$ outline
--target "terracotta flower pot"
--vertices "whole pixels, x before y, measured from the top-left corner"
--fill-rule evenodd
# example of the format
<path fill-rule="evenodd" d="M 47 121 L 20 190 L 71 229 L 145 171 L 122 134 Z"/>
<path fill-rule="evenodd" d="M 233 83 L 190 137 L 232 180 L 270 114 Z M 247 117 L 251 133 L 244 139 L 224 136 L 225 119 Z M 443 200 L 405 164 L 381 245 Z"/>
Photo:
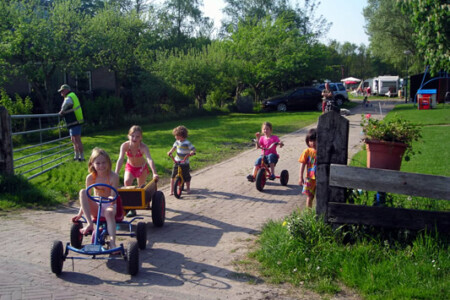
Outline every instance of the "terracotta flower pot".
<path fill-rule="evenodd" d="M 389 142 L 377 140 L 366 140 L 367 158 L 367 168 L 375 168 L 395 170 L 400 170 L 403 155 L 406 149 L 407 145 L 403 143 Z"/>

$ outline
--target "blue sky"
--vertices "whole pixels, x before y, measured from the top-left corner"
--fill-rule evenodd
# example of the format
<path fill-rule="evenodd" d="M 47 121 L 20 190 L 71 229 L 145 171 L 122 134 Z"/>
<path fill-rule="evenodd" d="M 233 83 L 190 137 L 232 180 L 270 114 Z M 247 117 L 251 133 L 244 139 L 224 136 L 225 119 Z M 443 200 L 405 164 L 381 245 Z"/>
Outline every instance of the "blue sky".
<path fill-rule="evenodd" d="M 367 5 L 367 0 L 322 0 L 317 12 L 317 16 L 322 15 L 329 21 L 333 23 L 326 37 L 324 37 L 321 41 L 327 44 L 329 40 L 334 39 L 341 43 L 346 42 L 350 42 L 357 45 L 364 44 L 368 46 L 368 38 L 364 31 L 365 22 L 362 13 L 363 7 Z M 221 10 L 225 5 L 223 0 L 203 0 L 203 7 L 204 15 L 213 19 L 214 19 L 216 26 L 220 26 L 222 15 Z M 291 0 L 291 3 L 304 3 L 301 1 L 295 0 Z"/>

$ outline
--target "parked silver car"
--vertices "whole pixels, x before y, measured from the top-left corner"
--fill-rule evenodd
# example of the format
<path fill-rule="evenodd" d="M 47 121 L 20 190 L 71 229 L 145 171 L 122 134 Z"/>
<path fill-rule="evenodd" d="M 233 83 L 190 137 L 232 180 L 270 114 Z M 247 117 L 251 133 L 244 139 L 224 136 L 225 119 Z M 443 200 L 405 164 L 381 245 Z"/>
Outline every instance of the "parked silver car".
<path fill-rule="evenodd" d="M 330 87 L 333 92 L 334 98 L 338 106 L 342 106 L 344 102 L 349 100 L 348 94 L 345 87 L 342 83 L 329 83 L 330 85 Z M 325 84 L 321 84 L 317 87 L 322 91 L 324 88 L 325 90 Z"/>

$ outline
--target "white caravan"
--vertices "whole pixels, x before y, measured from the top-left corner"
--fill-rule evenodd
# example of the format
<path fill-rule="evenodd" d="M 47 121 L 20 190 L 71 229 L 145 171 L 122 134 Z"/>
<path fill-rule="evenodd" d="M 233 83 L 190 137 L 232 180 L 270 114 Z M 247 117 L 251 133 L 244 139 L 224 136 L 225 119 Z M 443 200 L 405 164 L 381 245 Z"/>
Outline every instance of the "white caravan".
<path fill-rule="evenodd" d="M 384 76 L 380 76 L 376 78 L 373 79 L 373 83 L 374 87 L 373 89 L 374 93 L 376 93 L 380 95 L 385 95 L 389 97 L 392 96 L 396 96 L 398 95 L 399 87 L 399 76 L 391 76 L 388 75 Z"/>
<path fill-rule="evenodd" d="M 365 90 L 369 87 L 370 87 L 372 96 L 373 95 L 378 93 L 378 81 L 376 81 L 376 78 L 371 78 L 364 80 L 364 81 L 362 85 L 362 89 Z M 376 83 L 377 85 L 375 85 Z"/>

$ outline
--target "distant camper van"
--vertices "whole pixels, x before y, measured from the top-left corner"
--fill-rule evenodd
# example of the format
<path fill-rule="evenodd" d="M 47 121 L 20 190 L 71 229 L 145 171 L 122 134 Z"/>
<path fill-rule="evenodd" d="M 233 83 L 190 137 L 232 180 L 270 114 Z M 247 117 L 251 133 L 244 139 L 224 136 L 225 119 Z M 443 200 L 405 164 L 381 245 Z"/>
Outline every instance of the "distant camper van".
<path fill-rule="evenodd" d="M 380 76 L 376 78 L 373 79 L 373 91 L 380 95 L 388 96 L 389 97 L 398 95 L 399 87 L 399 76 L 391 76 L 388 75 L 384 76 Z"/>

